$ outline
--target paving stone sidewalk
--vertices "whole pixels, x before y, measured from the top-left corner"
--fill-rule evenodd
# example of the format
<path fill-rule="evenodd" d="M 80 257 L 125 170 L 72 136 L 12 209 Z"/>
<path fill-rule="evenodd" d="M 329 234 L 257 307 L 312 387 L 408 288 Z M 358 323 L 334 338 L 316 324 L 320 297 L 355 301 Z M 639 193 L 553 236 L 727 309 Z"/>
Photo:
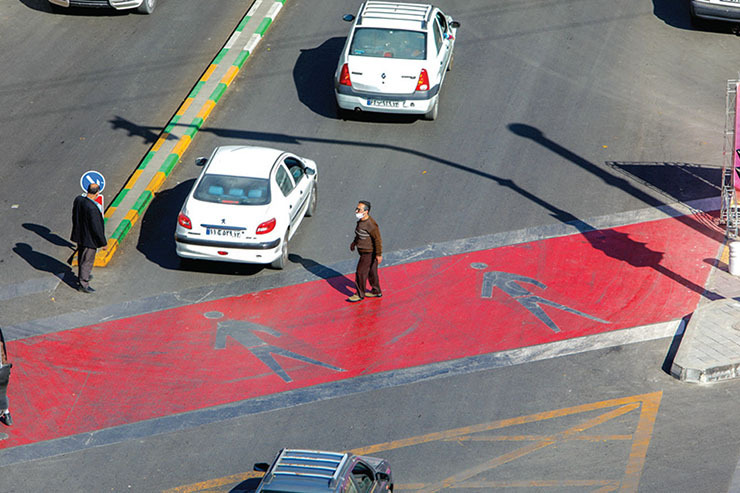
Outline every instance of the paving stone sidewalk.
<path fill-rule="evenodd" d="M 689 320 L 672 364 L 671 374 L 683 382 L 707 383 L 740 377 L 740 278 L 729 274 L 727 248 L 725 247 L 720 259 L 716 261 L 705 287 L 708 298 L 694 311 Z"/>

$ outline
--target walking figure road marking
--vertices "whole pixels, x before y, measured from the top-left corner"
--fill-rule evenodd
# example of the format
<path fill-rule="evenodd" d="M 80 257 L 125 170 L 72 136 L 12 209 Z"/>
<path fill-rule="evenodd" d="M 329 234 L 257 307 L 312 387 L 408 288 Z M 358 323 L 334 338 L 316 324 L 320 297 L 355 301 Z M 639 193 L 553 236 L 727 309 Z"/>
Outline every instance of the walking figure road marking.
<path fill-rule="evenodd" d="M 545 305 L 605 324 L 612 323 L 607 321 L 541 297 L 534 294 L 519 283 L 531 284 L 541 289 L 547 289 L 546 285 L 534 279 L 520 275 L 497 271 L 490 271 L 484 273 L 481 291 L 481 298 L 492 298 L 493 287 L 498 288 L 510 296 L 549 327 L 553 331 L 557 333 L 560 329 L 547 314 L 540 305 Z M 479 263 L 472 263 L 471 267 L 478 270 L 487 269 L 487 264 Z"/>
<path fill-rule="evenodd" d="M 225 349 L 227 336 L 231 337 L 247 349 L 263 363 L 278 375 L 287 383 L 292 382 L 292 379 L 285 370 L 276 360 L 273 355 L 283 356 L 339 372 L 346 370 L 268 343 L 261 339 L 257 333 L 261 332 L 277 337 L 283 337 L 279 332 L 269 327 L 241 320 L 226 320 L 217 322 L 217 332 L 214 349 Z M 221 318 L 215 315 L 218 312 L 210 312 L 204 315 L 208 319 Z"/>

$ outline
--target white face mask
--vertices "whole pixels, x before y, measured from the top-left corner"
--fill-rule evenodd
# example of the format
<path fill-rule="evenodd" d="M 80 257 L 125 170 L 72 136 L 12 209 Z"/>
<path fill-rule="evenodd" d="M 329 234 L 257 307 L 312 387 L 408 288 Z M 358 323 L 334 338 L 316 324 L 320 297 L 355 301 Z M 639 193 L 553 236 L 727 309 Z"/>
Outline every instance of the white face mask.
<path fill-rule="evenodd" d="M 355 215 L 358 220 L 363 218 L 364 217 L 364 213 L 360 212 L 356 212 L 358 213 L 355 213 Z"/>

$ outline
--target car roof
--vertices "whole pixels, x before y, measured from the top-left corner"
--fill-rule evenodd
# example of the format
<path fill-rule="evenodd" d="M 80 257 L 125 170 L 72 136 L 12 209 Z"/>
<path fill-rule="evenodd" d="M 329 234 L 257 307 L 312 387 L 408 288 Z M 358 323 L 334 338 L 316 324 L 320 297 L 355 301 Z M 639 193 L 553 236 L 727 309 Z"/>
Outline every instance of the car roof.
<path fill-rule="evenodd" d="M 264 480 L 264 488 L 274 491 L 305 492 L 319 492 L 334 491 L 338 485 L 338 481 L 343 469 L 350 461 L 350 454 L 324 451 L 292 449 L 283 449 L 279 454 Z"/>
<path fill-rule="evenodd" d="M 235 146 L 223 146 L 216 148 L 208 164 L 207 174 L 214 174 L 238 176 L 261 178 L 268 179 L 274 163 L 285 153 L 279 150 L 270 148 L 254 146 Z"/>
<path fill-rule="evenodd" d="M 428 4 L 420 4 L 393 2 L 376 1 L 370 0 L 365 3 L 359 15 L 356 25 L 359 27 L 376 27 L 415 30 L 426 30 L 427 24 L 433 7 Z"/>

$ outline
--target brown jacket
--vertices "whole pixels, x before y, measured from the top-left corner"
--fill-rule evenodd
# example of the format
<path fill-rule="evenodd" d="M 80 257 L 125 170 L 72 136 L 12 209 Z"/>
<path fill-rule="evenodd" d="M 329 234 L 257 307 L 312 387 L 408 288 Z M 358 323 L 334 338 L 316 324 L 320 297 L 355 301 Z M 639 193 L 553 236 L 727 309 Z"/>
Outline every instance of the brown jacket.
<path fill-rule="evenodd" d="M 378 225 L 377 224 L 372 217 L 368 216 L 368 220 L 358 220 L 355 232 L 355 237 L 353 243 L 359 252 L 364 253 L 373 253 L 377 256 L 382 256 L 382 241 Z"/>

